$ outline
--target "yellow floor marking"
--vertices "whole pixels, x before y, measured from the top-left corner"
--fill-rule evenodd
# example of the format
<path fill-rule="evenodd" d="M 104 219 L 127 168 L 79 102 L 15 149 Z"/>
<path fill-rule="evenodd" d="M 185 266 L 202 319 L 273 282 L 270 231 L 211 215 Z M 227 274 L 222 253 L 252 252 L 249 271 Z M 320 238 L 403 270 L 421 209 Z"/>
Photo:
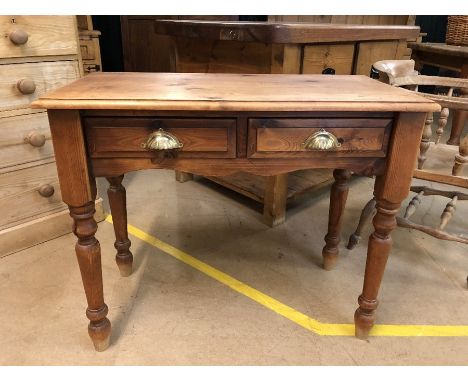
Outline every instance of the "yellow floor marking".
<path fill-rule="evenodd" d="M 211 266 L 143 231 L 132 225 L 128 225 L 128 232 L 132 235 L 140 239 L 201 272 L 280 315 L 313 332 L 320 335 L 331 336 L 354 336 L 354 324 L 339 324 L 323 323 L 310 317 L 242 282 Z M 390 325 L 380 324 L 373 327 L 370 336 L 406 336 L 410 337 L 419 336 L 468 336 L 468 325 L 461 325 L 457 326 L 449 325 Z M 112 218 L 109 214 L 105 221 L 112 223 Z"/>

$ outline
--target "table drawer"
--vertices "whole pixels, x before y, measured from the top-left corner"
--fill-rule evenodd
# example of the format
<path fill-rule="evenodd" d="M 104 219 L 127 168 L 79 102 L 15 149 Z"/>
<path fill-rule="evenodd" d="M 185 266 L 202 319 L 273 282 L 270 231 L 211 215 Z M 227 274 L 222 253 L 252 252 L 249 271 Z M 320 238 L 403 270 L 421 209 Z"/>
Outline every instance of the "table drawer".
<path fill-rule="evenodd" d="M 339 157 L 352 156 L 384 157 L 385 155 L 392 123 L 392 119 L 376 118 L 370 119 L 352 118 L 279 118 L 277 119 L 250 119 L 248 127 L 248 157 L 254 158 L 283 157 L 294 157 L 335 156 Z M 337 141 L 330 149 L 312 148 L 327 146 L 327 142 L 335 137 Z M 313 136 L 320 132 L 321 137 Z M 323 146 L 324 138 L 326 142 Z"/>
<path fill-rule="evenodd" d="M 0 218 L 0 229 L 6 228 L 11 224 L 29 220 L 44 214 L 63 209 L 55 162 L 45 164 L 7 173 L 0 174 L 0 211 L 2 211 Z"/>
<path fill-rule="evenodd" d="M 29 107 L 29 104 L 39 96 L 49 91 L 62 86 L 78 78 L 79 78 L 79 69 L 77 61 L 58 61 L 56 62 L 44 62 L 0 65 L 0 110 L 6 110 L 24 108 Z"/>
<path fill-rule="evenodd" d="M 60 55 L 67 55 L 76 54 L 78 49 L 78 44 L 75 20 L 75 16 L 0 16 L 0 31 L 3 38 L 0 39 L 0 57 L 4 58 L 21 57 Z"/>
<path fill-rule="evenodd" d="M 91 157 L 154 157 L 166 153 L 183 158 L 236 158 L 236 119 L 208 118 L 186 118 L 182 119 L 174 118 L 118 118 L 114 119 L 108 118 L 87 118 L 85 121 L 88 149 Z M 161 130 L 173 136 L 181 143 L 183 147 L 173 150 L 151 150 L 143 147 L 150 135 Z"/>
<path fill-rule="evenodd" d="M 40 113 L 25 114 L 6 118 L 0 118 L 0 173 L 15 165 L 22 164 L 53 157 L 53 148 L 47 115 L 44 111 Z"/>

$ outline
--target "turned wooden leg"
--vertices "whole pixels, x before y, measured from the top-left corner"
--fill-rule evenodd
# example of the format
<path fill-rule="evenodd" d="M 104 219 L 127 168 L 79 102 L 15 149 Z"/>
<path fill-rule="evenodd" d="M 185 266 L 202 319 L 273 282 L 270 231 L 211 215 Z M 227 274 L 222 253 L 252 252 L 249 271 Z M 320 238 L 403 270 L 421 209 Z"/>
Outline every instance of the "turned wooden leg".
<path fill-rule="evenodd" d="M 468 163 L 468 135 L 466 135 L 463 139 L 459 147 L 459 152 L 460 153 L 455 156 L 455 161 L 454 165 L 452 169 L 452 175 L 457 176 L 461 176 L 463 171 L 463 169 L 466 163 Z"/>
<path fill-rule="evenodd" d="M 368 246 L 368 251 L 365 272 L 365 277 L 363 291 L 358 299 L 359 307 L 355 313 L 355 336 L 361 339 L 366 339 L 375 321 L 375 311 L 378 305 L 377 297 L 387 261 L 392 245 L 390 233 L 396 226 L 396 220 L 395 216 L 399 208 L 399 204 L 390 203 L 381 199 L 377 199 L 376 207 L 377 211 L 373 221 L 375 230 L 370 236 Z"/>
<path fill-rule="evenodd" d="M 447 124 L 447 122 L 449 114 L 449 110 L 447 107 L 443 107 L 441 111 L 438 123 L 438 127 L 436 131 L 436 135 L 437 135 L 435 144 L 436 143 L 437 145 L 440 141 L 442 135 Z"/>
<path fill-rule="evenodd" d="M 192 180 L 194 178 L 192 173 L 189 173 L 181 171 L 175 170 L 175 175 L 176 181 L 183 183 Z"/>
<path fill-rule="evenodd" d="M 127 226 L 126 195 L 126 191 L 122 184 L 122 182 L 124 175 L 116 177 L 108 177 L 107 179 L 110 185 L 107 192 L 113 220 L 113 224 L 116 240 L 114 245 L 117 250 L 116 258 L 116 262 L 120 271 L 121 276 L 126 277 L 132 274 L 132 270 L 133 256 L 129 249 L 131 245 L 131 243 L 128 237 Z"/>
<path fill-rule="evenodd" d="M 376 202 L 376 214 L 373 219 L 374 231 L 369 238 L 364 280 L 362 293 L 358 299 L 359 306 L 354 315 L 356 337 L 363 339 L 367 338 L 375 321 L 375 313 L 378 303 L 377 297 L 382 280 L 386 264 L 392 245 L 390 233 L 396 226 L 396 215 L 403 200 L 408 196 L 413 172 L 413 164 L 416 160 L 418 147 L 426 116 L 422 113 L 405 113 L 399 115 L 395 120 L 390 144 L 388 150 L 386 167 L 382 173 L 375 178 L 374 195 Z"/>
<path fill-rule="evenodd" d="M 272 176 L 267 176 L 264 199 L 264 208 L 263 212 L 264 222 L 271 227 L 274 227 L 283 223 L 286 217 L 286 208 L 288 184 L 288 173 Z"/>
<path fill-rule="evenodd" d="M 458 111 L 454 111 L 452 121 L 451 133 L 449 139 L 447 140 L 447 144 L 452 145 L 456 145 L 457 147 L 460 143 L 461 134 L 462 134 L 468 114 L 468 112 L 460 110 L 456 110 Z"/>
<path fill-rule="evenodd" d="M 463 110 L 455 110 L 453 114 L 451 132 L 450 137 L 447 142 L 447 144 L 452 145 L 459 145 L 460 143 L 461 133 L 462 135 L 464 127 L 468 114 L 468 112 Z M 461 69 L 460 78 L 468 78 L 468 63 L 465 63 Z M 468 89 L 459 89 L 462 97 L 468 97 Z"/>
<path fill-rule="evenodd" d="M 428 113 L 425 121 L 425 125 L 423 131 L 422 138 L 420 144 L 420 149 L 418 159 L 418 169 L 422 169 L 425 161 L 427 158 L 426 154 L 430 146 L 430 143 L 432 135 L 432 133 L 433 113 Z"/>
<path fill-rule="evenodd" d="M 376 210 L 375 211 L 376 201 L 373 197 L 365 206 L 362 211 L 358 224 L 354 233 L 350 237 L 347 246 L 348 249 L 351 250 L 360 242 L 362 229 L 369 224 L 372 218 L 375 214 Z"/>
<path fill-rule="evenodd" d="M 331 188 L 330 197 L 330 202 L 328 228 L 328 232 L 325 237 L 326 244 L 322 251 L 324 269 L 329 270 L 333 269 L 336 263 L 338 255 L 338 246 L 340 239 L 342 216 L 345 206 L 349 188 L 348 181 L 351 175 L 349 170 L 336 169 L 333 173 L 335 180 Z"/>
<path fill-rule="evenodd" d="M 86 314 L 90 322 L 88 328 L 89 334 L 97 351 L 103 351 L 108 348 L 111 330 L 111 323 L 106 317 L 108 310 L 108 306 L 104 303 L 100 245 L 95 236 L 97 229 L 97 224 L 94 219 L 95 207 L 94 201 L 81 206 L 77 207 L 69 206 L 70 214 L 74 221 L 73 230 L 78 239 L 75 248 L 87 300 L 88 304 Z"/>

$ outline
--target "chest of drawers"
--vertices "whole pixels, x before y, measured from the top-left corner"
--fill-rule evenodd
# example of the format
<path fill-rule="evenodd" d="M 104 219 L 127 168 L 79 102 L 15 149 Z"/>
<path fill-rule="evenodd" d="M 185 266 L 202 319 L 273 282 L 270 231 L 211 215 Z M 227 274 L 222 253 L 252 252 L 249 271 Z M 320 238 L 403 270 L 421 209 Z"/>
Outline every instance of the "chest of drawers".
<path fill-rule="evenodd" d="M 34 110 L 30 108 L 30 103 L 45 93 L 74 81 L 82 76 L 75 16 L 0 16 L 0 32 L 3 37 L 0 41 L 0 207 L 2 213 L 0 220 L 0 257 L 71 231 L 71 225 L 66 206 L 61 200 L 47 113 L 43 110 Z"/>

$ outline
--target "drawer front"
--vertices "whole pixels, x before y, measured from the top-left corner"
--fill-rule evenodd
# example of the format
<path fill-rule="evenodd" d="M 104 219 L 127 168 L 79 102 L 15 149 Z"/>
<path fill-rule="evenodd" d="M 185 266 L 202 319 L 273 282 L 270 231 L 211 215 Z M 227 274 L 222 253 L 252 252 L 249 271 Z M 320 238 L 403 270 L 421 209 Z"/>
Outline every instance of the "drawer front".
<path fill-rule="evenodd" d="M 76 27 L 75 16 L 0 16 L 0 27 L 2 38 L 0 41 L 0 57 L 5 58 L 59 55 L 66 55 L 77 54 L 78 50 L 77 32 Z"/>
<path fill-rule="evenodd" d="M 2 211 L 0 218 L 0 229 L 4 229 L 11 225 L 30 220 L 46 213 L 54 212 L 63 209 L 55 162 L 11 172 L 0 174 L 0 211 Z"/>
<path fill-rule="evenodd" d="M 29 104 L 39 96 L 49 91 L 62 86 L 79 78 L 79 69 L 77 61 L 58 61 L 56 62 L 49 62 L 10 64 L 0 65 L 0 110 L 5 110 L 23 108 L 29 107 Z"/>
<path fill-rule="evenodd" d="M 339 157 L 354 156 L 385 157 L 392 121 L 391 119 L 333 118 L 322 119 L 318 118 L 291 119 L 286 117 L 285 119 L 250 119 L 248 133 L 248 157 L 254 158 L 283 157 L 304 157 L 335 156 Z M 325 150 L 306 148 L 304 144 L 310 138 L 322 129 L 326 132 L 330 133 L 337 139 L 338 147 Z"/>
<path fill-rule="evenodd" d="M 107 118 L 89 118 L 85 120 L 87 143 L 90 156 L 95 158 L 104 157 L 155 157 L 164 152 L 183 158 L 234 158 L 236 154 L 236 119 L 200 118 L 172 119 L 168 118 L 119 118 L 115 119 Z M 155 151 L 146 149 L 141 146 L 147 142 L 149 136 L 160 129 L 174 136 L 182 143 L 183 147 L 175 150 L 163 150 Z"/>
<path fill-rule="evenodd" d="M 53 149 L 47 114 L 46 112 L 21 115 L 5 118 L 0 118 L 0 174 L 12 166 L 36 161 L 53 157 Z"/>

